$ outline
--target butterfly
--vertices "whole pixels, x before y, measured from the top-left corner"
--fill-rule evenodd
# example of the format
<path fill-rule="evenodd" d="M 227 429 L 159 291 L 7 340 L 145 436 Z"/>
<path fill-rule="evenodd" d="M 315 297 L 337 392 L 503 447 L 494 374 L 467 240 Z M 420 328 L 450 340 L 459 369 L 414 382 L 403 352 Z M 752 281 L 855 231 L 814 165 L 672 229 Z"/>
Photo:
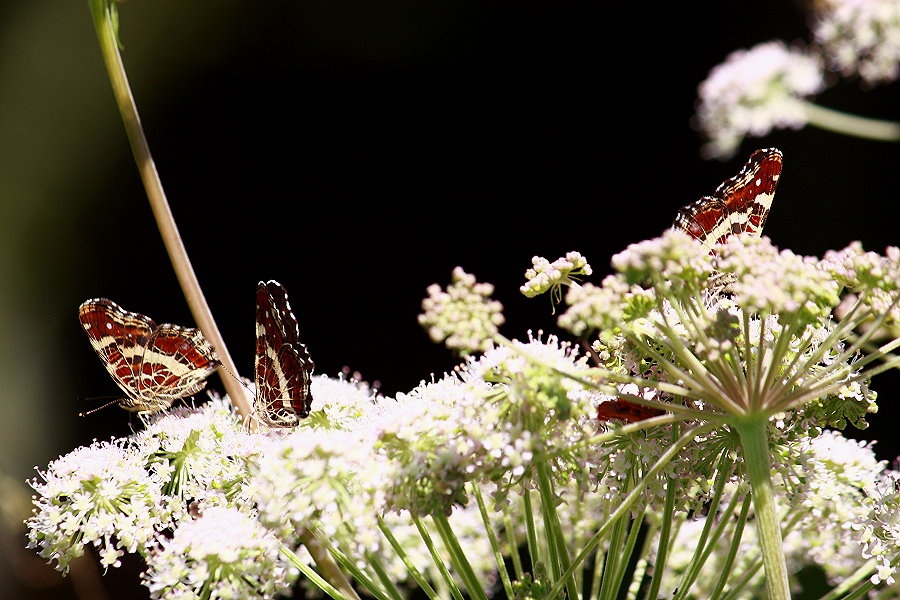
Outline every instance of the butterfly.
<path fill-rule="evenodd" d="M 711 248 L 715 244 L 725 242 L 730 236 L 742 233 L 760 235 L 770 210 L 783 165 L 783 153 L 775 148 L 755 150 L 739 173 L 720 184 L 712 196 L 705 196 L 680 209 L 673 224 L 673 228 L 682 230 Z"/>
<path fill-rule="evenodd" d="M 220 364 L 215 352 L 199 330 L 170 324 L 157 325 L 153 320 L 142 314 L 127 311 L 111 300 L 104 298 L 86 300 L 79 308 L 79 320 L 91 344 L 115 382 L 127 396 L 117 401 L 125 409 L 142 413 L 153 413 L 169 408 L 175 400 L 194 394 L 206 386 L 205 380 Z"/>
<path fill-rule="evenodd" d="M 258 282 L 256 300 L 256 351 L 255 372 L 256 394 L 254 412 L 259 419 L 270 427 L 293 427 L 309 415 L 312 399 L 310 387 L 314 364 L 305 345 L 300 342 L 298 322 L 291 309 L 285 288 L 276 281 Z"/>

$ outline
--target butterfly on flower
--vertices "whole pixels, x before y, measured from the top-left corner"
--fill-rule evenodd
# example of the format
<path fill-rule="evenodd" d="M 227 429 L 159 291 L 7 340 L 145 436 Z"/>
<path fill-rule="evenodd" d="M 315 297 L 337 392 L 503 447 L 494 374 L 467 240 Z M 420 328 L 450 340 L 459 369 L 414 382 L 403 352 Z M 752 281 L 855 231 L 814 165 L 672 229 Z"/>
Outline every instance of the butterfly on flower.
<path fill-rule="evenodd" d="M 738 174 L 721 183 L 711 196 L 706 196 L 680 209 L 673 224 L 673 228 L 682 230 L 712 249 L 714 244 L 725 242 L 730 236 L 745 233 L 760 236 L 770 210 L 783 165 L 783 153 L 775 148 L 755 150 Z"/>
<path fill-rule="evenodd" d="M 271 427 L 293 427 L 309 415 L 312 399 L 310 387 L 314 364 L 305 345 L 299 341 L 299 326 L 290 306 L 285 288 L 278 281 L 258 282 L 256 300 L 256 351 L 255 372 L 256 394 L 254 413 L 262 422 Z"/>
<path fill-rule="evenodd" d="M 154 413 L 169 408 L 175 400 L 194 394 L 205 387 L 207 378 L 220 364 L 215 352 L 199 330 L 170 324 L 157 325 L 153 320 L 143 314 L 127 311 L 111 300 L 104 298 L 86 300 L 79 308 L 79 320 L 91 344 L 115 382 L 126 395 L 117 402 L 125 409 L 142 413 Z"/>

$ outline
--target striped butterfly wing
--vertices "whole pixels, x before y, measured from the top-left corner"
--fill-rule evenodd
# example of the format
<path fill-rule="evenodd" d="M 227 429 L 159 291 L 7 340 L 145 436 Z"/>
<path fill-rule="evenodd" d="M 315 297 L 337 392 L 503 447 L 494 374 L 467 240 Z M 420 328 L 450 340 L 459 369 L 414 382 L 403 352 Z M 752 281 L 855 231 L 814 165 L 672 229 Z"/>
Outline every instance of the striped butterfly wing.
<path fill-rule="evenodd" d="M 269 427 L 294 427 L 309 414 L 312 401 L 310 386 L 314 364 L 305 345 L 300 342 L 298 322 L 291 309 L 285 288 L 276 281 L 259 282 L 257 290 L 256 347 L 255 378 L 256 394 L 254 413 Z"/>

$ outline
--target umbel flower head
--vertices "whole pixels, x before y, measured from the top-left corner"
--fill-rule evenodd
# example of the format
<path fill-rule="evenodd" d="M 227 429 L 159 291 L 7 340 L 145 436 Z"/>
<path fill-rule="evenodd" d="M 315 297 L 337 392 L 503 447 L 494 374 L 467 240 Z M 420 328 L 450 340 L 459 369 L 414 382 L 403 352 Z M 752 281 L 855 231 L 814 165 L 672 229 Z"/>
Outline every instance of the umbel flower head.
<path fill-rule="evenodd" d="M 211 507 L 196 519 L 182 521 L 170 539 L 163 539 L 159 548 L 151 553 L 148 562 L 149 568 L 143 576 L 152 598 L 170 600 L 193 600 L 200 597 L 215 598 L 249 598 L 270 599 L 288 591 L 290 582 L 297 574 L 280 557 L 278 540 L 253 517 L 235 508 L 223 507 Z"/>
<path fill-rule="evenodd" d="M 90 446 L 79 448 L 51 463 L 45 471 L 31 483 L 36 492 L 34 514 L 27 522 L 30 548 L 37 548 L 40 555 L 51 560 L 60 571 L 67 572 L 71 559 L 81 555 L 86 545 L 91 544 L 98 550 L 103 567 L 118 567 L 120 557 L 125 553 L 143 552 L 157 531 L 172 524 L 174 504 L 162 494 L 158 481 L 145 469 L 142 456 L 120 440 L 113 442 L 96 442 Z"/>
<path fill-rule="evenodd" d="M 790 48 L 780 41 L 770 41 L 746 50 L 738 50 L 731 53 L 724 62 L 713 68 L 706 80 L 698 88 L 697 125 L 710 140 L 703 150 L 709 157 L 728 158 L 733 154 L 745 136 L 762 136 L 777 128 L 802 128 L 807 121 L 804 101 L 824 89 L 824 74 L 819 59 L 800 49 Z"/>
<path fill-rule="evenodd" d="M 844 75 L 858 74 L 866 84 L 873 85 L 895 81 L 900 73 L 900 4 L 892 0 L 825 0 L 811 4 L 814 8 L 812 30 L 814 38 L 822 47 L 830 65 Z"/>
<path fill-rule="evenodd" d="M 525 272 L 527 283 L 521 286 L 520 290 L 526 297 L 533 297 L 549 291 L 554 302 L 561 300 L 561 287 L 573 285 L 583 276 L 588 276 L 592 274 L 591 267 L 580 253 L 573 251 L 551 263 L 545 258 L 537 256 L 532 258 L 532 267 Z"/>
<path fill-rule="evenodd" d="M 474 352 L 487 350 L 492 344 L 492 340 L 504 320 L 501 303 L 490 298 L 495 288 L 490 284 L 477 282 L 474 276 L 465 272 L 461 267 L 455 267 L 452 276 L 452 282 L 445 291 L 435 283 L 427 288 L 428 296 L 422 302 L 423 313 L 419 315 L 419 322 L 428 332 L 434 342 L 443 342 L 447 347 L 465 355 Z"/>

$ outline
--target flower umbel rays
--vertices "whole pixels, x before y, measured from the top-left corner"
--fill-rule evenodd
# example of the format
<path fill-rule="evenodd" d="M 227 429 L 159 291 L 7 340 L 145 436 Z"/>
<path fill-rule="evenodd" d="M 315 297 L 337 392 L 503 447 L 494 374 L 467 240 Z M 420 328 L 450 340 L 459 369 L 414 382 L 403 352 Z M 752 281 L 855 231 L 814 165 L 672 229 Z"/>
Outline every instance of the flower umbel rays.
<path fill-rule="evenodd" d="M 838 402 L 830 408 L 839 412 L 838 391 L 851 382 L 865 383 L 867 376 L 856 348 L 844 349 L 844 337 L 855 324 L 875 319 L 875 310 L 861 306 L 845 323 L 832 321 L 832 312 L 840 303 L 842 286 L 833 274 L 845 269 L 845 282 L 853 275 L 859 284 L 869 283 L 866 296 L 883 298 L 878 307 L 897 304 L 897 262 L 885 257 L 852 261 L 833 254 L 824 261 L 776 249 L 767 238 L 734 236 L 710 255 L 708 247 L 673 229 L 655 240 L 634 244 L 611 261 L 619 273 L 608 277 L 599 289 L 588 284 L 568 292 L 569 310 L 560 317 L 560 324 L 578 334 L 595 329 L 601 343 L 623 335 L 634 378 L 642 376 L 645 365 L 653 363 L 666 380 L 684 387 L 684 397 L 701 402 L 720 415 L 760 412 L 769 415 L 786 410 L 800 408 L 808 402 Z M 725 273 L 730 281 L 725 292 L 708 292 L 704 282 L 717 273 Z M 868 276 L 876 259 L 881 279 Z M 646 385 L 659 388 L 659 383 L 649 380 Z"/>

